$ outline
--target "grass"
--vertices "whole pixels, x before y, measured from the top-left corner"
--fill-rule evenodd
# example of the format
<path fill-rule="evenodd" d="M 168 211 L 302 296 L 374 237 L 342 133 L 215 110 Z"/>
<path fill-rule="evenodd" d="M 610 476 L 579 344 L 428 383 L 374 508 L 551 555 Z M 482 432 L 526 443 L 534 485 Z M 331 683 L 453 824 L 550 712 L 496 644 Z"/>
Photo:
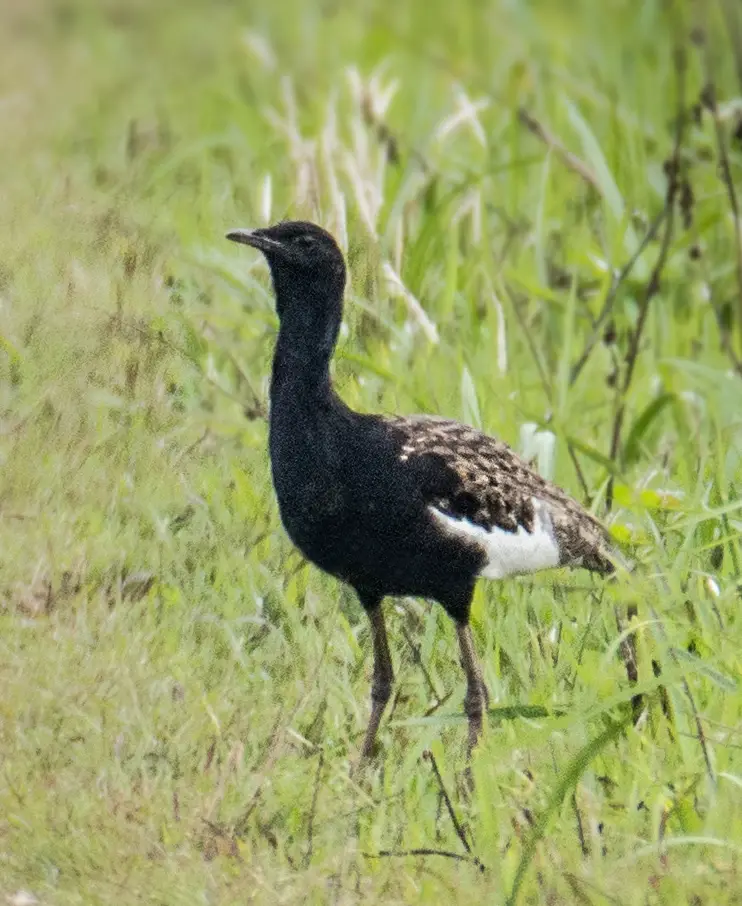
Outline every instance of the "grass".
<path fill-rule="evenodd" d="M 454 902 L 628 904 L 739 902 L 742 843 L 740 540 L 742 325 L 738 235 L 730 199 L 741 179 L 734 4 L 542 2 L 310 3 L 99 2 L 31 0 L 0 12 L 2 247 L 0 254 L 0 893 L 14 903 L 23 889 L 45 904 Z M 476 793 L 464 796 L 463 685 L 450 624 L 438 609 L 418 600 L 387 603 L 398 681 L 377 764 L 358 779 L 348 777 L 368 712 L 371 639 L 353 595 L 299 560 L 280 528 L 270 486 L 265 427 L 266 380 L 276 323 L 264 265 L 221 239 L 227 227 L 266 223 L 286 215 L 318 218 L 347 246 L 352 274 L 335 378 L 347 402 L 362 409 L 437 412 L 469 420 L 536 456 L 541 468 L 602 514 L 631 549 L 638 570 L 612 584 L 561 572 L 478 589 L 473 623 L 494 703 L 475 761 Z M 665 210 L 674 161 L 678 177 L 672 212 L 647 241 L 650 226 Z M 635 727 L 630 699 L 644 692 L 644 714 Z M 626 677 L 632 639 L 636 652 L 636 686 Z"/>

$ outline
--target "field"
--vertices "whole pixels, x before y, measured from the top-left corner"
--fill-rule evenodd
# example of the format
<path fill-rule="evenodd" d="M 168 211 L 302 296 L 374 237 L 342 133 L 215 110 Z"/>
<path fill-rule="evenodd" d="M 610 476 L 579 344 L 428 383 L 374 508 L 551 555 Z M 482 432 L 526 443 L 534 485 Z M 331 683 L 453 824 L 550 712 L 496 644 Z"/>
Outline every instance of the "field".
<path fill-rule="evenodd" d="M 0 8 L 0 900 L 15 904 L 373 903 L 726 904 L 742 902 L 742 578 L 742 226 L 742 12 L 735 0 L 609 2 L 543 0 L 206 2 L 202 0 L 6 0 Z M 397 681 L 375 763 L 351 777 L 369 710 L 371 651 L 367 621 L 350 591 L 303 562 L 278 523 L 266 449 L 267 379 L 277 324 L 267 271 L 259 255 L 223 240 L 230 227 L 260 225 L 286 217 L 313 218 L 332 230 L 348 253 L 351 276 L 334 376 L 345 401 L 364 411 L 433 412 L 463 419 L 509 441 L 604 520 L 636 566 L 610 581 L 562 570 L 478 587 L 472 623 L 493 701 L 467 793 L 463 684 L 453 627 L 439 607 L 418 599 L 386 602 Z"/>

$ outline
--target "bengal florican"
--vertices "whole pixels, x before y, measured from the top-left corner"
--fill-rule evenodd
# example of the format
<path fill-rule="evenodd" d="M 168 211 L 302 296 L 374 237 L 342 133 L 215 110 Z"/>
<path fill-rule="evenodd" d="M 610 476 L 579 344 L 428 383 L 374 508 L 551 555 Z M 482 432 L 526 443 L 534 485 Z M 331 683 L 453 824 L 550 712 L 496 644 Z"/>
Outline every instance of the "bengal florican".
<path fill-rule="evenodd" d="M 563 491 L 540 476 L 505 444 L 465 425 L 439 417 L 362 414 L 348 408 L 332 388 L 329 367 L 341 323 L 346 270 L 343 256 L 331 234 L 311 222 L 282 222 L 264 229 L 230 231 L 226 237 L 261 250 L 270 266 L 280 324 L 270 384 L 269 448 L 273 479 L 283 525 L 295 545 L 313 564 L 353 586 L 370 619 L 374 653 L 371 714 L 361 753 L 370 755 L 383 711 L 390 696 L 393 673 L 381 603 L 386 595 L 428 597 L 441 603 L 455 623 L 467 685 L 465 700 L 471 750 L 480 734 L 487 695 L 469 627 L 470 606 L 477 577 L 496 578 L 568 564 L 605 574 L 613 570 L 613 558 L 605 531 L 597 521 Z"/>

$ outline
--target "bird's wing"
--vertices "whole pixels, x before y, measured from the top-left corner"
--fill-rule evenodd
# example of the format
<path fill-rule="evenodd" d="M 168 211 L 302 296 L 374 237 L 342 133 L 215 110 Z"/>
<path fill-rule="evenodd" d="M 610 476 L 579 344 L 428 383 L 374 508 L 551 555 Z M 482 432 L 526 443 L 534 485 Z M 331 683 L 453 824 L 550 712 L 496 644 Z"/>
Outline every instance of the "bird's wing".
<path fill-rule="evenodd" d="M 506 444 L 458 422 L 430 416 L 389 416 L 382 420 L 394 444 L 399 462 L 413 471 L 426 503 L 446 528 L 474 537 L 476 531 L 500 558 L 506 557 L 507 563 L 494 566 L 489 574 L 494 576 L 560 565 L 580 566 L 599 572 L 613 572 L 612 548 L 605 530 L 600 523 L 562 490 L 539 475 Z M 523 558 L 522 568 L 516 561 Z"/>

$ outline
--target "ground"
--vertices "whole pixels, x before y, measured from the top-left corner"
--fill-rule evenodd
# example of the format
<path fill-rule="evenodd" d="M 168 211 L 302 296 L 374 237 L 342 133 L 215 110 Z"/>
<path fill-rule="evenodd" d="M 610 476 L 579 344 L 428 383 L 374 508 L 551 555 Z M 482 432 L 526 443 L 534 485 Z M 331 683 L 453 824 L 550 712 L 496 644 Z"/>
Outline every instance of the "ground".
<path fill-rule="evenodd" d="M 260 2 L 28 0 L 0 9 L 0 855 L 0 897 L 11 903 L 441 903 L 725 904 L 741 901 L 742 793 L 739 584 L 742 468 L 742 272 L 737 190 L 742 183 L 742 20 L 736 3 L 517 2 Z M 464 419 L 511 442 L 605 521 L 635 567 L 611 582 L 563 571 L 479 587 L 472 621 L 493 703 L 467 794 L 462 680 L 452 625 L 438 608 L 423 601 L 386 602 L 398 683 L 374 765 L 350 777 L 369 709 L 370 641 L 367 623 L 351 593 L 300 560 L 279 526 L 266 453 L 266 387 L 277 318 L 261 257 L 224 241 L 224 231 L 289 216 L 318 219 L 348 251 L 352 276 L 334 379 L 349 404 L 368 411 L 430 412 Z"/>

